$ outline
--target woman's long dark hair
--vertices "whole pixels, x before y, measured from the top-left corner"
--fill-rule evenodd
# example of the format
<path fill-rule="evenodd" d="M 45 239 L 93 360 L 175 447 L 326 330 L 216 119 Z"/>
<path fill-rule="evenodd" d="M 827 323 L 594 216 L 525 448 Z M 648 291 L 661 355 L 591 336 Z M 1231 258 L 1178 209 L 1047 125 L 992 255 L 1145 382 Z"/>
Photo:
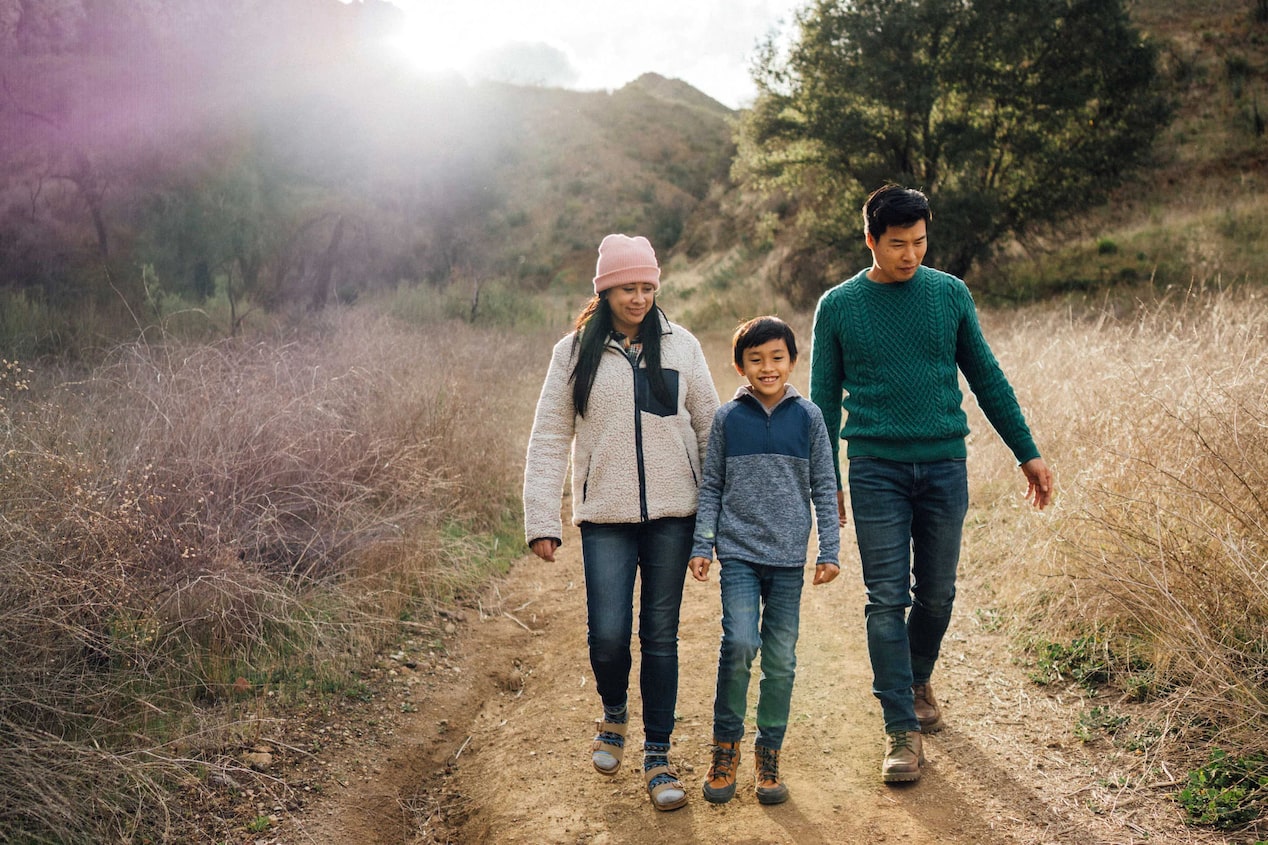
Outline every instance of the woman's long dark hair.
<path fill-rule="evenodd" d="M 584 417 L 588 407 L 588 401 L 598 367 L 613 328 L 612 313 L 606 296 L 599 294 L 589 300 L 576 319 L 574 342 L 575 365 L 570 376 L 572 385 L 574 406 L 578 415 Z M 641 332 L 642 356 L 645 361 L 649 386 L 654 397 L 667 406 L 674 401 L 666 384 L 661 366 L 661 319 L 664 315 L 659 306 L 654 304 L 645 316 L 642 325 L 649 329 Z"/>

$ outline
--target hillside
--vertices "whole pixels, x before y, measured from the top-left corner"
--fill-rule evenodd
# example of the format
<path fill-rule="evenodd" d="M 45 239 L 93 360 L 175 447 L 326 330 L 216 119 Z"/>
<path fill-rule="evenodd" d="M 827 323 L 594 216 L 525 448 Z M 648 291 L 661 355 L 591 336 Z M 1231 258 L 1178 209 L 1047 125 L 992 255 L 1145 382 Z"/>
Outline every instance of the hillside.
<path fill-rule="evenodd" d="M 730 110 L 682 82 L 648 74 L 610 94 L 489 86 L 481 91 L 489 106 L 507 118 L 506 133 L 515 140 L 514 152 L 489 175 L 493 187 L 503 198 L 502 208 L 494 216 L 507 238 L 494 237 L 489 244 L 524 275 L 544 283 L 556 278 L 568 286 L 587 279 L 593 272 L 595 248 L 605 233 L 616 231 L 645 233 L 663 253 L 678 243 L 689 220 L 700 212 L 713 187 L 726 179 L 732 153 Z"/>
<path fill-rule="evenodd" d="M 399 13 L 380 0 L 346 6 L 329 0 L 239 1 L 212 7 L 189 0 L 106 10 L 98 0 L 0 6 L 0 76 L 5 81 L 0 102 L 0 293 L 10 304 L 0 343 L 26 355 L 60 351 L 81 307 L 115 312 L 125 327 L 133 313 L 164 314 L 191 304 L 211 310 L 215 333 L 236 329 L 252 310 L 310 310 L 401 285 L 445 289 L 455 281 L 491 279 L 508 288 L 536 291 L 590 277 L 595 246 L 612 229 L 644 232 L 667 253 L 715 185 L 725 180 L 732 152 L 730 110 L 683 83 L 649 74 L 616 91 L 583 93 L 423 75 L 403 65 L 376 42 Z"/>
<path fill-rule="evenodd" d="M 1094 296 L 1116 286 L 1130 287 L 1151 281 L 1157 287 L 1259 282 L 1268 252 L 1268 179 L 1268 139 L 1264 132 L 1264 111 L 1268 106 L 1268 7 L 1260 0 L 1137 0 L 1130 9 L 1133 20 L 1158 47 L 1163 75 L 1176 109 L 1172 123 L 1157 137 L 1151 166 L 1128 181 L 1105 206 L 1089 208 L 1067 226 L 1037 234 L 1023 244 L 1016 244 L 982 272 L 1008 277 L 999 289 L 1014 294 L 1027 286 L 1039 295 L 1070 293 Z"/>
<path fill-rule="evenodd" d="M 421 76 L 367 47 L 367 38 L 391 28 L 395 11 L 381 0 L 347 7 L 322 0 L 240 1 L 211 8 L 190 0 L 161 6 L 137 4 L 106 18 L 94 0 L 66 0 L 56 5 L 10 5 L 0 16 L 3 166 L 0 170 L 0 295 L 8 299 L 0 346 L 27 355 L 60 350 L 78 333 L 72 312 L 90 305 L 97 320 L 113 309 L 125 334 L 138 313 L 166 314 L 195 304 L 209 315 L 211 334 L 234 332 L 249 313 L 307 309 L 397 288 L 583 293 L 597 242 L 609 231 L 641 231 L 652 239 L 695 320 L 727 323 L 751 310 L 782 307 L 770 284 L 789 271 L 781 241 L 766 239 L 729 178 L 736 114 L 682 82 L 648 74 L 614 92 L 579 92 Z M 1102 207 L 1088 207 L 1072 224 L 1031 234 L 969 277 L 987 295 L 1018 299 L 1141 283 L 1186 284 L 1196 277 L 1226 282 L 1255 277 L 1268 251 L 1263 171 L 1268 159 L 1260 101 L 1268 108 L 1264 43 L 1268 30 L 1263 0 L 1140 0 L 1132 16 L 1159 48 L 1165 79 L 1177 106 L 1175 121 L 1158 139 L 1152 163 Z"/>

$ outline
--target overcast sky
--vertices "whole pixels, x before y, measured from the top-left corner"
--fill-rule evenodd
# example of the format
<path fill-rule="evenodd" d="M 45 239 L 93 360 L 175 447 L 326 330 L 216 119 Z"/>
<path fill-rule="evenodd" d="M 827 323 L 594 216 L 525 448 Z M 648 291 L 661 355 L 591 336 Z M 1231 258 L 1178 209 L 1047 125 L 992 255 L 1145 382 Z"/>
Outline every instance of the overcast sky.
<path fill-rule="evenodd" d="M 773 30 L 787 31 L 795 10 L 810 0 L 510 0 L 392 0 L 408 14 L 407 28 L 395 42 L 422 70 L 478 72 L 515 82 L 585 89 L 616 89 L 647 71 L 684 80 L 731 108 L 748 105 L 756 93 L 748 71 L 755 45 Z"/>

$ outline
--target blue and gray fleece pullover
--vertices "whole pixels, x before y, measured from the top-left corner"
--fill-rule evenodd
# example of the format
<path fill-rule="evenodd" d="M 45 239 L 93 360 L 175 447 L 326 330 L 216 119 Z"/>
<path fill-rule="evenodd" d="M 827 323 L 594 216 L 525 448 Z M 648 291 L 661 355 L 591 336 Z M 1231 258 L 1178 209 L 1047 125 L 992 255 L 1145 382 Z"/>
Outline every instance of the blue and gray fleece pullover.
<path fill-rule="evenodd" d="M 801 396 L 790 383 L 782 400 L 769 411 L 747 386 L 740 388 L 733 399 L 720 407 L 714 416 L 703 469 L 692 556 L 742 561 L 761 565 L 797 567 L 806 565 L 812 506 L 818 527 L 818 563 L 838 564 L 839 529 L 832 443 L 819 408 Z"/>

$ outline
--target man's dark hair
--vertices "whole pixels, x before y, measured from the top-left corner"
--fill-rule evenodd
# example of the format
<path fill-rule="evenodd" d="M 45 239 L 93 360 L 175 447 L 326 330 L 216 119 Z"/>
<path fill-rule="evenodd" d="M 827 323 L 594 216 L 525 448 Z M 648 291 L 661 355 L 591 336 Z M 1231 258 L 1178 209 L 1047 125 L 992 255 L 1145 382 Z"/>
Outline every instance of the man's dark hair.
<path fill-rule="evenodd" d="M 931 222 L 932 214 L 927 197 L 920 191 L 893 184 L 887 184 L 873 191 L 865 201 L 862 211 L 865 234 L 869 234 L 877 241 L 890 227 L 908 228 L 921 220 Z"/>
<path fill-rule="evenodd" d="M 773 316 L 760 316 L 741 324 L 737 329 L 732 339 L 734 361 L 737 366 L 743 367 L 743 354 L 747 349 L 762 345 L 770 341 L 781 339 L 785 341 L 791 362 L 796 363 L 797 351 L 795 336 L 790 326 L 781 319 Z"/>

